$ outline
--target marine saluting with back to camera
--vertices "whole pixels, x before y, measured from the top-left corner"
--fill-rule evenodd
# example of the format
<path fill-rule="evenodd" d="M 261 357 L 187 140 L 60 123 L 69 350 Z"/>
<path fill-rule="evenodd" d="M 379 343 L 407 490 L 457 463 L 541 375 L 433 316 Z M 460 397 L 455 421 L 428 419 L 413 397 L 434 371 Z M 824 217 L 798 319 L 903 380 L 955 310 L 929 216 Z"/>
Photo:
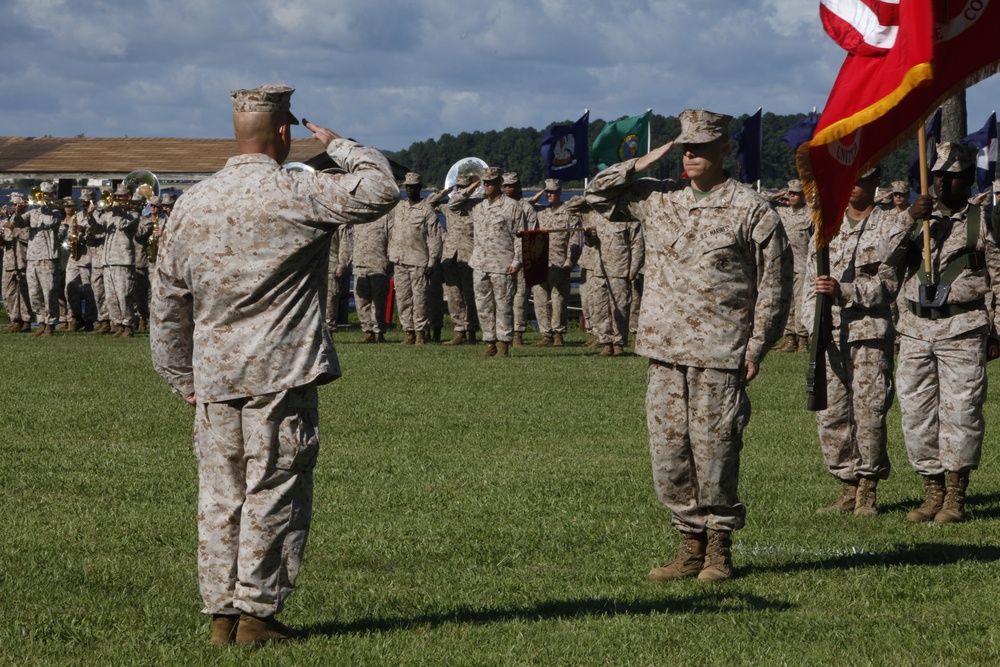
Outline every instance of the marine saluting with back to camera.
<path fill-rule="evenodd" d="M 150 340 L 154 367 L 180 396 L 195 407 L 194 446 L 199 468 L 198 568 L 205 613 L 213 616 L 212 644 L 255 643 L 295 638 L 296 633 L 275 620 L 295 586 L 311 521 L 313 469 L 319 449 L 317 386 L 335 380 L 341 373 L 332 340 L 325 326 L 321 289 L 325 283 L 331 237 L 339 224 L 372 222 L 397 204 L 400 195 L 386 157 L 328 129 L 303 121 L 344 173 L 293 172 L 280 168 L 291 147 L 291 125 L 299 122 L 290 112 L 291 87 L 275 85 L 232 92 L 234 128 L 240 154 L 229 159 L 223 170 L 192 187 L 179 201 L 161 240 L 154 284 Z"/>

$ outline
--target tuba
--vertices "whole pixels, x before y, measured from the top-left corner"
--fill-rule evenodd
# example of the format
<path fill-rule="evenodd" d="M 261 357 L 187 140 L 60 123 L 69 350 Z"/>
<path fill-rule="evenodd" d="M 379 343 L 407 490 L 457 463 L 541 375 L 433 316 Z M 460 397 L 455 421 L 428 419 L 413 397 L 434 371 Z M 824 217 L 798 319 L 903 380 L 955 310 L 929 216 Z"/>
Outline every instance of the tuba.
<path fill-rule="evenodd" d="M 146 206 L 146 202 L 151 198 L 160 194 L 160 185 L 158 179 L 151 171 L 140 169 L 131 172 L 125 176 L 124 183 L 134 195 L 138 195 L 139 199 L 133 199 L 132 207 L 141 210 Z"/>
<path fill-rule="evenodd" d="M 483 195 L 483 190 L 482 183 L 484 170 L 488 167 L 487 163 L 479 158 L 475 157 L 466 157 L 455 163 L 449 170 L 446 176 L 444 185 L 445 189 L 456 185 L 459 174 L 469 176 L 473 179 L 479 181 L 480 185 L 474 193 L 476 195 Z"/>

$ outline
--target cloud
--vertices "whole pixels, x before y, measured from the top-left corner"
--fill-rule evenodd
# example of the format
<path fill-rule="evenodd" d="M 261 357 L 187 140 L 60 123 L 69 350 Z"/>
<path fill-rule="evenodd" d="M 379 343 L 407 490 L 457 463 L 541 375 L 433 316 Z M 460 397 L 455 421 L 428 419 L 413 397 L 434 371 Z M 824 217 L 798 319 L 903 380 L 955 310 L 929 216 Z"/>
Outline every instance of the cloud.
<path fill-rule="evenodd" d="M 816 3 L 799 0 L 714 0 L 710 4 L 663 0 L 518 0 L 467 6 L 441 0 L 368 0 L 361 2 L 314 0 L 147 0 L 125 4 L 103 0 L 11 0 L 0 56 L 5 64 L 0 83 L 6 90 L 32 92 L 2 99 L 6 133 L 18 135 L 230 137 L 229 90 L 280 81 L 297 87 L 292 108 L 349 135 L 390 150 L 445 133 L 544 125 L 574 118 L 590 107 L 592 119 L 638 114 L 651 106 L 658 113 L 675 114 L 687 107 L 708 108 L 735 114 L 751 113 L 759 106 L 778 114 L 822 108 L 844 55 L 821 30 Z M 979 85 L 970 95 L 970 114 L 978 125 L 1000 92 L 1000 77 Z"/>

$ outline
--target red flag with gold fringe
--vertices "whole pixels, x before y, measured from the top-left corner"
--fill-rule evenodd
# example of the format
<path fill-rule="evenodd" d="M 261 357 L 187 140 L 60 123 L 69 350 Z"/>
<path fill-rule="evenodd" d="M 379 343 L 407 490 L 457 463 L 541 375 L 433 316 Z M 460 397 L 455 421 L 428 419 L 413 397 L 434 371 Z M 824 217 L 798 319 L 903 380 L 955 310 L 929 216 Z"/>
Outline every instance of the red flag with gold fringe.
<path fill-rule="evenodd" d="M 522 259 L 525 282 L 528 287 L 541 284 L 547 281 L 548 273 L 548 257 L 549 235 L 547 230 L 527 230 L 520 233 L 522 240 Z"/>
<path fill-rule="evenodd" d="M 1000 40 L 996 36 L 1000 20 L 1000 0 L 821 0 L 820 11 L 827 33 L 848 51 L 812 140 L 801 145 L 797 153 L 797 163 L 818 231 L 818 244 L 825 244 L 838 230 L 857 175 L 878 162 L 914 134 L 919 124 L 949 97 L 996 72 L 1000 66 Z"/>

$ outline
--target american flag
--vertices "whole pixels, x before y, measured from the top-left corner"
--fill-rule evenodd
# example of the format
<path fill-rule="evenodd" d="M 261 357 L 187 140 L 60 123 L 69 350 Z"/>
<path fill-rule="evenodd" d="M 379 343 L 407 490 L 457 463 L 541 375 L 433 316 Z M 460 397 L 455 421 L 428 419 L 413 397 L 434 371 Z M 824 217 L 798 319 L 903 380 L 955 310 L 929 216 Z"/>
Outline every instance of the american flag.
<path fill-rule="evenodd" d="M 820 13 L 823 25 L 827 33 L 843 48 L 851 54 L 862 56 L 878 56 L 886 54 L 895 44 L 899 29 L 899 8 L 900 0 L 821 0 Z"/>

